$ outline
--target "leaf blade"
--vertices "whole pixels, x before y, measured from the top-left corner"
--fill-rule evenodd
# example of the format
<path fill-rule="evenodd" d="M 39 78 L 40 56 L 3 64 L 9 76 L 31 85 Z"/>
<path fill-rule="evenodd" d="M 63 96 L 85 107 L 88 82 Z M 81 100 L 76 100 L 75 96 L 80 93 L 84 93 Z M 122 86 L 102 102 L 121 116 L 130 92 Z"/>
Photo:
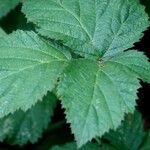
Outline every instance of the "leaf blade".
<path fill-rule="evenodd" d="M 98 64 L 95 62 L 87 60 L 80 60 L 76 61 L 72 61 L 70 65 L 65 69 L 63 78 L 58 86 L 58 94 L 60 97 L 63 106 L 66 110 L 66 116 L 68 121 L 71 125 L 72 132 L 75 134 L 75 138 L 79 148 L 88 141 L 97 136 L 101 136 L 110 129 L 116 129 L 120 125 L 121 121 L 124 117 L 124 113 L 130 112 L 132 113 L 136 104 L 135 100 L 137 97 L 136 93 L 138 88 L 140 87 L 139 82 L 136 77 L 136 75 L 126 68 L 120 70 L 116 64 L 111 64 L 106 63 L 102 64 Z"/>
<path fill-rule="evenodd" d="M 135 111 L 134 114 L 128 114 L 125 116 L 125 120 L 124 120 L 116 131 L 112 131 L 112 130 L 108 133 L 105 134 L 104 137 L 105 138 L 110 141 L 111 145 L 113 145 L 117 149 L 121 149 L 126 150 L 130 148 L 133 150 L 135 150 L 139 149 L 140 145 L 142 144 L 144 139 L 145 139 L 147 133 L 145 132 L 144 131 L 144 121 L 143 121 L 141 116 L 139 112 L 137 111 Z"/>
<path fill-rule="evenodd" d="M 66 65 L 70 55 L 68 52 L 68 56 L 59 49 L 56 48 L 51 44 L 44 41 L 40 38 L 33 32 L 29 32 L 17 31 L 5 37 L 0 39 L 0 49 L 1 53 L 0 60 L 0 118 L 11 112 L 13 112 L 20 108 L 23 110 L 26 110 L 36 103 L 39 100 L 48 92 L 46 91 L 51 91 L 55 86 L 60 75 Z"/>
<path fill-rule="evenodd" d="M 75 53 L 79 54 L 86 57 L 93 57 L 110 56 L 125 50 L 129 48 L 143 36 L 142 32 L 150 25 L 148 20 L 148 16 L 145 12 L 143 6 L 141 6 L 138 0 L 130 0 L 132 1 L 124 0 L 114 0 L 110 1 L 98 0 L 94 1 L 88 0 L 74 0 L 70 1 L 68 0 L 58 1 L 50 0 L 52 1 L 45 0 L 45 3 L 41 5 L 41 1 L 34 1 L 28 0 L 24 2 L 23 11 L 26 15 L 29 21 L 33 22 L 37 25 L 39 33 L 45 36 L 59 40 L 62 40 L 64 44 L 68 46 L 73 49 Z"/>
<path fill-rule="evenodd" d="M 109 62 L 116 63 L 117 64 L 128 68 L 135 73 L 136 73 L 138 78 L 143 80 L 144 81 L 149 83 L 150 81 L 150 67 L 149 58 L 146 57 L 143 52 L 135 51 L 136 50 L 131 50 L 126 52 L 120 53 L 116 56 L 109 59 L 106 61 Z"/>

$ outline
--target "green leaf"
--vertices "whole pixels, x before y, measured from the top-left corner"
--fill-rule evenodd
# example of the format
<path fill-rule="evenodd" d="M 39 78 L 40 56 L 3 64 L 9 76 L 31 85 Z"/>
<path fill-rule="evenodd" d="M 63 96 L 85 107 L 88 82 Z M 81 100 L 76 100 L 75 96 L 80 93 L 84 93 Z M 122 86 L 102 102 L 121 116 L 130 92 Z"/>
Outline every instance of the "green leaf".
<path fill-rule="evenodd" d="M 139 0 L 76 0 L 44 0 L 44 2 L 40 0 L 26 0 L 24 2 L 23 9 L 22 9 L 29 21 L 33 22 L 38 26 L 37 31 L 41 34 L 48 37 L 63 41 L 63 43 L 73 49 L 75 53 L 85 56 L 91 57 L 93 55 L 97 57 L 102 56 L 105 52 L 105 56 L 110 56 L 127 49 L 133 46 L 133 43 L 137 42 L 142 36 L 141 32 L 142 32 L 149 26 L 148 15 L 145 13 L 144 8 L 139 2 Z"/>
<path fill-rule="evenodd" d="M 3 141 L 5 138 L 8 142 L 9 143 L 14 144 L 18 144 L 21 146 L 25 144 L 29 141 L 32 143 L 38 142 L 37 141 L 39 137 L 41 137 L 43 130 L 45 130 L 47 127 L 50 121 L 50 117 L 53 115 L 53 111 L 56 105 L 57 99 L 56 101 L 56 97 L 52 94 L 48 93 L 47 96 L 44 97 L 42 102 L 39 102 L 34 106 L 26 112 L 20 111 L 22 110 L 17 111 L 13 114 L 11 114 L 1 119 L 0 120 L 0 141 Z"/>
<path fill-rule="evenodd" d="M 146 135 L 146 132 L 144 132 L 144 123 L 139 112 L 136 111 L 133 115 L 130 114 L 126 115 L 125 120 L 123 121 L 121 125 L 117 130 L 118 131 L 111 131 L 103 137 L 110 141 L 111 144 L 118 150 L 130 150 L 128 149 L 134 150 L 138 150 Z"/>
<path fill-rule="evenodd" d="M 0 27 L 0 37 L 2 37 L 6 35 L 5 31 Z"/>
<path fill-rule="evenodd" d="M 116 149 L 109 145 L 103 145 L 101 146 L 93 143 L 89 143 L 82 147 L 83 148 L 77 149 L 76 144 L 72 142 L 73 143 L 68 143 L 62 146 L 55 146 L 50 149 L 51 150 L 116 150 Z"/>
<path fill-rule="evenodd" d="M 128 51 L 124 53 L 125 52 L 121 53 L 120 53 L 116 56 L 111 58 L 107 58 L 108 62 L 116 63 L 116 65 L 122 66 L 126 67 L 132 71 L 138 75 L 136 76 L 146 82 L 149 82 L 150 84 L 150 64 L 148 60 L 150 60 L 141 52 L 137 52 L 139 51 L 131 50 L 133 51 Z"/>
<path fill-rule="evenodd" d="M 49 150 L 77 150 L 76 144 L 74 143 L 69 143 L 67 144 L 66 144 L 62 146 L 55 146 Z M 78 150 L 101 150 L 99 146 L 97 144 L 89 143 L 88 144 L 84 146 L 80 149 Z"/>
<path fill-rule="evenodd" d="M 149 130 L 148 135 L 140 149 L 141 150 L 150 150 L 150 132 Z"/>
<path fill-rule="evenodd" d="M 74 60 L 71 62 L 69 66 L 65 69 L 64 74 L 58 86 L 58 94 L 60 97 L 63 106 L 66 110 L 67 119 L 71 126 L 72 131 L 75 135 L 75 138 L 79 147 L 80 147 L 88 141 L 97 136 L 101 136 L 110 129 L 116 129 L 120 125 L 121 121 L 124 117 L 124 113 L 130 112 L 132 113 L 134 111 L 137 97 L 136 93 L 138 88 L 140 87 L 138 78 L 143 78 L 147 77 L 150 81 L 150 63 L 146 60 L 144 60 L 145 56 L 140 52 L 136 52 L 128 51 L 129 52 L 124 52 L 117 56 L 109 59 L 105 61 L 97 62 L 92 61 L 84 59 Z M 137 69 L 139 63 L 141 68 Z M 141 73 L 143 70 L 143 76 Z"/>
<path fill-rule="evenodd" d="M 13 112 L 18 109 L 26 110 L 29 108 L 39 100 L 41 100 L 44 95 L 49 91 L 53 89 L 57 83 L 57 81 L 65 66 L 67 65 L 70 58 L 70 54 L 58 48 L 51 43 L 48 43 L 33 32 L 28 32 L 18 31 L 2 38 L 0 38 L 0 118 L 6 115 L 11 112 Z"/>
<path fill-rule="evenodd" d="M 12 9 L 22 0 L 0 0 L 0 18 L 4 16 Z"/>

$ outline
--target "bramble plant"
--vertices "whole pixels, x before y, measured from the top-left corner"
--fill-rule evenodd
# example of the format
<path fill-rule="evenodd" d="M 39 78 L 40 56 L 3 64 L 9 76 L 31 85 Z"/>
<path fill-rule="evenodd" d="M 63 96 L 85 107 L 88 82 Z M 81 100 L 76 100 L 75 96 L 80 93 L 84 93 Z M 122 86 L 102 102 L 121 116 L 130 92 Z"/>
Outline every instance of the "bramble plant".
<path fill-rule="evenodd" d="M 119 149 L 127 150 L 131 148 L 133 150 L 145 150 L 150 148 L 150 142 L 149 133 L 143 131 L 143 124 L 140 114 L 135 110 L 137 95 L 137 91 L 140 87 L 140 80 L 150 83 L 150 64 L 148 59 L 143 52 L 134 49 L 134 43 L 138 42 L 142 37 L 144 32 L 150 25 L 149 18 L 145 11 L 144 6 L 140 4 L 139 0 L 26 0 L 22 1 L 16 0 L 0 0 L 0 19 L 4 16 L 20 2 L 22 5 L 22 11 L 28 21 L 33 23 L 34 28 L 29 31 L 25 30 L 17 30 L 8 34 L 0 28 L 0 127 L 0 141 L 6 140 L 9 144 L 17 144 L 21 146 L 28 142 L 35 143 L 49 124 L 58 100 L 61 101 L 61 104 L 65 111 L 66 120 L 70 125 L 71 130 L 74 135 L 76 142 L 61 146 L 54 146 L 51 150 L 75 150 L 80 147 L 83 150 L 112 150 Z M 102 135 L 104 139 L 109 140 L 111 144 L 106 143 L 101 140 Z M 98 142 L 89 142 L 94 139 Z M 121 122 L 124 118 L 126 113 L 125 121 Z"/>

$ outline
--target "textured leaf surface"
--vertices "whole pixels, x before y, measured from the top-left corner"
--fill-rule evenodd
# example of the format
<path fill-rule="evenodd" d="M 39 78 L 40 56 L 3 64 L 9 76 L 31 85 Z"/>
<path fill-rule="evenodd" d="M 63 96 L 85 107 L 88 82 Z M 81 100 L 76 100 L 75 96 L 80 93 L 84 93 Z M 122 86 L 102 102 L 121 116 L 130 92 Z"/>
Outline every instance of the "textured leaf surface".
<path fill-rule="evenodd" d="M 120 53 L 116 56 L 109 59 L 108 58 L 108 62 L 116 63 L 116 65 L 126 67 L 130 70 L 136 73 L 138 78 L 139 78 L 146 82 L 150 82 L 150 64 L 148 60 L 150 60 L 141 52 L 137 52 L 139 51 L 131 50 L 133 51 L 128 51 L 124 53 L 125 52 L 121 53 Z"/>
<path fill-rule="evenodd" d="M 58 94 L 66 111 L 68 122 L 71 123 L 72 132 L 74 133 L 79 147 L 96 136 L 100 136 L 110 129 L 114 129 L 118 127 L 120 123 L 124 116 L 124 112 L 133 112 L 134 110 L 135 102 L 137 90 L 140 87 L 138 78 L 142 78 L 147 77 L 147 79 L 150 79 L 150 65 L 147 60 L 142 60 L 142 57 L 146 58 L 142 53 L 134 51 L 127 51 L 129 52 L 124 52 L 119 55 L 108 60 L 104 62 L 99 62 L 99 63 L 92 61 L 81 59 L 72 61 L 70 65 L 65 69 L 63 77 L 58 87 Z M 136 68 L 139 64 L 141 67 L 141 71 Z M 143 76 L 141 73 L 143 67 Z"/>
<path fill-rule="evenodd" d="M 145 138 L 146 134 L 146 132 L 144 132 L 144 123 L 142 119 L 140 114 L 136 111 L 133 116 L 130 114 L 126 115 L 125 121 L 123 121 L 121 125 L 117 130 L 118 131 L 112 131 L 105 135 L 104 137 L 109 140 L 112 145 L 118 150 L 130 150 L 128 149 L 134 150 L 138 150 L 139 148 L 139 147 Z"/>
<path fill-rule="evenodd" d="M 2 28 L 0 28 L 0 37 L 2 37 L 6 35 L 6 34 Z"/>
<path fill-rule="evenodd" d="M 49 150 L 77 150 L 76 144 L 74 143 L 69 143 L 67 144 L 66 144 L 62 146 L 55 146 Z M 96 144 L 88 143 L 90 144 L 88 144 L 84 146 L 80 149 L 78 150 L 101 150 L 101 148 Z"/>
<path fill-rule="evenodd" d="M 43 35 L 60 40 L 62 40 L 64 44 L 72 48 L 75 52 L 84 56 L 89 54 L 99 56 L 105 52 L 105 56 L 112 55 L 118 52 L 129 48 L 133 46 L 133 43 L 137 42 L 142 35 L 141 32 L 145 30 L 149 26 L 148 17 L 144 10 L 143 6 L 140 5 L 139 0 L 43 0 L 45 1 L 37 0 L 25 0 L 24 3 L 23 12 L 27 15 L 28 20 L 34 22 L 38 27 L 37 31 Z"/>
<path fill-rule="evenodd" d="M 22 0 L 0 0 L 0 18 L 4 16 L 12 9 Z"/>
<path fill-rule="evenodd" d="M 58 78 L 66 65 L 70 55 L 62 50 L 57 49 L 51 44 L 46 42 L 42 39 L 38 37 L 35 33 L 29 32 L 17 31 L 12 34 L 7 36 L 4 38 L 0 38 L 0 118 L 6 115 L 9 113 L 14 111 L 19 108 L 26 110 L 29 108 L 39 100 L 41 100 L 44 94 L 46 94 L 48 90 L 50 91 L 54 88 Z"/>
<path fill-rule="evenodd" d="M 0 120 L 0 139 L 2 142 L 5 138 L 9 143 L 13 144 L 17 144 L 21 145 L 21 146 L 25 144 L 29 141 L 32 143 L 35 143 L 41 135 L 44 129 L 46 129 L 50 121 L 50 117 L 53 115 L 53 111 L 56 105 L 56 103 L 57 101 L 55 96 L 49 93 L 44 97 L 42 102 L 39 102 L 34 106 L 26 112 L 20 111 L 22 110 L 17 111 L 13 114 L 7 116 L 1 119 Z"/>

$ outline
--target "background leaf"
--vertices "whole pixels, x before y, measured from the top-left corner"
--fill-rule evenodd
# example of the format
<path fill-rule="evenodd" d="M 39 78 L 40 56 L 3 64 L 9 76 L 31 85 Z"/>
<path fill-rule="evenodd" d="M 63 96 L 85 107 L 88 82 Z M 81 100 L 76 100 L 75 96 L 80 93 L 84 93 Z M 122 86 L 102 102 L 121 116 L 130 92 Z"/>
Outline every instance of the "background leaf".
<path fill-rule="evenodd" d="M 9 11 L 15 7 L 21 0 L 0 0 L 0 18 L 1 18 L 6 15 Z"/>
<path fill-rule="evenodd" d="M 6 139 L 8 143 L 15 144 L 22 146 L 28 142 L 29 140 L 32 144 L 33 143 L 37 142 L 38 138 L 41 137 L 43 130 L 45 130 L 47 127 L 53 114 L 54 109 L 56 106 L 57 99 L 56 98 L 53 94 L 49 93 L 43 98 L 43 101 L 36 104 L 26 112 L 24 112 L 20 110 L 17 111 L 13 114 L 11 114 L 1 119 L 0 120 L 0 141 L 2 141 L 5 139 Z"/>
<path fill-rule="evenodd" d="M 110 144 L 114 146 L 118 150 L 122 149 L 123 150 L 127 150 L 131 149 L 134 150 L 138 150 L 140 146 L 145 138 L 147 134 L 148 133 L 144 132 L 144 123 L 139 112 L 136 111 L 133 115 L 131 114 L 126 115 L 125 120 L 123 121 L 121 125 L 117 130 L 118 131 L 111 131 L 104 136 L 104 138 L 108 139 L 110 142 Z"/>
<path fill-rule="evenodd" d="M 74 143 L 69 143 L 63 146 L 55 146 L 49 150 L 77 150 L 76 144 Z M 78 150 L 101 150 L 97 144 L 94 144 L 90 143 L 86 145 L 80 149 Z"/>
<path fill-rule="evenodd" d="M 143 139 L 146 141 L 144 141 L 142 146 L 141 146 L 140 150 L 149 150 L 150 148 L 150 132 L 149 130 L 147 138 Z"/>

